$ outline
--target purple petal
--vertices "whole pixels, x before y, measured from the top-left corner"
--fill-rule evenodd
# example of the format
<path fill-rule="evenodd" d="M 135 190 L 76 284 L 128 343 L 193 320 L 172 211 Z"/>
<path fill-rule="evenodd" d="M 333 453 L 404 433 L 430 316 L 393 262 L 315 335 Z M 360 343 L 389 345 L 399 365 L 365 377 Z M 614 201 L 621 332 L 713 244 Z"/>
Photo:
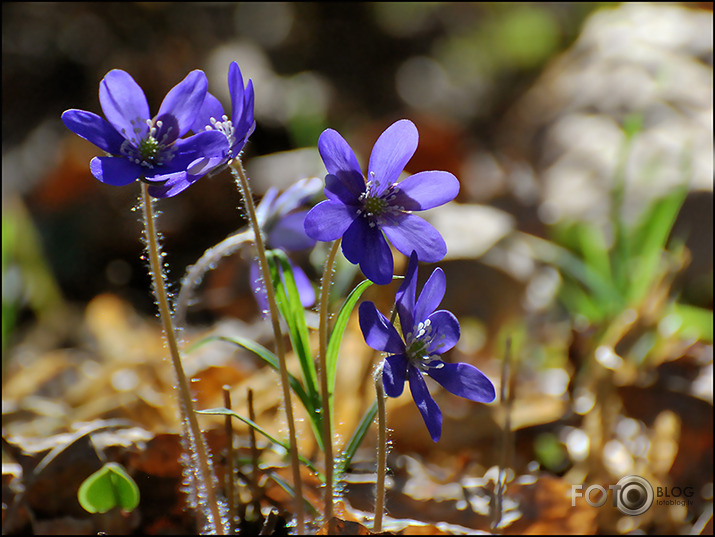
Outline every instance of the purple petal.
<path fill-rule="evenodd" d="M 441 268 L 436 268 L 424 286 L 417 301 L 416 306 L 414 310 L 415 318 L 418 322 L 422 321 L 428 317 L 431 313 L 435 311 L 443 299 L 446 288 L 446 278 Z"/>
<path fill-rule="evenodd" d="M 315 245 L 315 240 L 307 236 L 305 232 L 304 223 L 308 211 L 300 211 L 292 213 L 281 218 L 277 221 L 268 234 L 267 241 L 272 248 L 282 248 L 290 251 L 311 248 Z"/>
<path fill-rule="evenodd" d="M 211 118 L 213 118 L 220 122 L 224 113 L 223 107 L 218 99 L 210 93 L 207 93 L 203 103 L 197 115 L 191 128 L 193 132 L 198 133 L 206 130 L 206 126 L 211 126 Z"/>
<path fill-rule="evenodd" d="M 337 201 L 340 201 L 347 205 L 357 205 L 359 196 L 356 196 L 352 189 L 352 185 L 348 185 L 338 176 L 329 173 L 325 178 L 325 185 L 324 192 L 327 198 Z"/>
<path fill-rule="evenodd" d="M 368 181 L 372 180 L 379 184 L 374 192 L 376 196 L 390 185 L 397 181 L 405 166 L 415 153 L 418 143 L 418 133 L 416 127 L 411 121 L 404 119 L 394 123 L 383 132 L 374 145 L 370 158 L 368 170 Z"/>
<path fill-rule="evenodd" d="M 419 260 L 425 262 L 435 262 L 443 259 L 446 254 L 447 250 L 444 240 L 436 229 L 422 218 L 413 214 L 403 213 L 396 218 L 386 219 L 382 224 L 382 228 L 385 234 L 395 248 L 405 255 L 410 256 L 412 251 L 416 251 Z"/>
<path fill-rule="evenodd" d="M 414 318 L 416 287 L 417 282 L 418 262 L 416 254 L 413 252 L 410 258 L 404 279 L 397 292 L 395 298 L 396 306 L 400 319 L 401 326 L 405 332 L 409 332 L 416 323 Z"/>
<path fill-rule="evenodd" d="M 225 157 L 228 150 L 228 141 L 225 135 L 218 131 L 212 130 L 210 131 L 204 131 L 176 141 L 173 145 L 175 154 L 172 160 L 167 162 L 167 166 L 172 166 L 176 169 L 182 166 L 187 166 L 199 158 Z"/>
<path fill-rule="evenodd" d="M 133 182 L 142 176 L 146 169 L 122 157 L 108 157 L 94 157 L 90 162 L 90 170 L 95 178 L 104 183 L 116 186 L 124 186 Z"/>
<path fill-rule="evenodd" d="M 392 204 L 403 207 L 406 211 L 424 210 L 440 206 L 454 199 L 458 194 L 460 187 L 460 183 L 454 175 L 445 171 L 423 171 L 409 177 L 399 183 L 396 193 L 396 197 Z"/>
<path fill-rule="evenodd" d="M 251 135 L 255 128 L 254 111 L 254 92 L 252 80 L 249 80 L 244 95 L 244 101 L 242 107 L 233 109 L 233 117 L 232 121 L 234 126 L 234 134 L 236 138 L 236 142 L 232 149 L 235 155 L 242 149 L 249 136 Z"/>
<path fill-rule="evenodd" d="M 403 354 L 405 350 L 404 342 L 393 325 L 389 321 L 375 306 L 372 302 L 367 301 L 360 304 L 359 309 L 359 322 L 366 344 L 370 347 L 376 350 L 397 354 Z"/>
<path fill-rule="evenodd" d="M 262 228 L 273 214 L 274 212 L 274 203 L 278 197 L 279 191 L 276 187 L 270 187 L 263 196 L 256 208 L 256 219 Z"/>
<path fill-rule="evenodd" d="M 342 248 L 343 253 L 350 262 L 359 264 L 364 275 L 376 284 L 384 285 L 392 281 L 394 263 L 391 251 L 378 226 L 370 227 L 365 218 L 358 217 L 346 231 L 343 237 Z"/>
<path fill-rule="evenodd" d="M 326 200 L 318 204 L 310 210 L 305 219 L 304 226 L 307 235 L 312 238 L 321 241 L 332 241 L 342 236 L 356 218 L 355 209 L 338 202 L 330 200 Z"/>
<path fill-rule="evenodd" d="M 293 184 L 281 194 L 277 197 L 273 210 L 279 215 L 284 215 L 300 207 L 314 197 L 320 190 L 322 186 L 322 181 L 316 177 L 302 179 Z"/>
<path fill-rule="evenodd" d="M 494 401 L 496 395 L 494 386 L 490 380 L 480 371 L 475 367 L 469 364 L 463 363 L 443 363 L 442 367 L 428 369 L 427 373 L 447 390 L 454 394 L 473 401 L 488 403 Z"/>
<path fill-rule="evenodd" d="M 89 141 L 107 153 L 114 155 L 119 155 L 121 146 L 125 139 L 115 130 L 113 126 L 100 116 L 91 112 L 74 109 L 64 111 L 61 118 L 66 127 L 79 136 Z"/>
<path fill-rule="evenodd" d="M 121 134 L 127 139 L 137 142 L 145 136 L 149 128 L 146 122 L 150 117 L 150 109 L 145 94 L 141 88 L 127 72 L 118 69 L 114 69 L 105 75 L 100 83 L 99 94 L 100 103 L 105 116 L 109 123 Z"/>
<path fill-rule="evenodd" d="M 171 132 L 163 131 L 168 137 L 167 139 L 173 141 L 187 133 L 191 129 L 196 117 L 204 102 L 207 93 L 208 81 L 202 70 L 194 70 L 187 75 L 184 80 L 171 89 L 163 100 L 157 116 L 157 121 L 173 123 Z"/>
<path fill-rule="evenodd" d="M 405 354 L 397 354 L 386 357 L 383 363 L 382 379 L 385 392 L 389 397 L 395 398 L 400 396 L 404 389 L 404 385 L 407 378 L 407 370 L 409 363 L 408 359 Z"/>
<path fill-rule="evenodd" d="M 241 71 L 237 63 L 234 61 L 229 65 L 228 78 L 229 93 L 231 100 L 233 115 L 231 119 L 236 125 L 244 104 L 244 85 Z"/>
<path fill-rule="evenodd" d="M 315 294 L 315 290 L 310 280 L 302 269 L 298 266 L 294 264 L 289 260 L 292 269 L 295 282 L 299 295 L 302 306 L 306 308 L 314 305 L 316 297 Z"/>
<path fill-rule="evenodd" d="M 154 178 L 165 181 L 158 185 L 149 186 L 148 191 L 150 195 L 156 198 L 166 198 L 173 197 L 185 190 L 195 182 L 199 177 L 189 175 L 185 170 L 162 175 L 158 175 Z"/>
<path fill-rule="evenodd" d="M 421 414 L 433 441 L 438 442 L 441 436 L 442 422 L 442 415 L 438 406 L 429 393 L 428 389 L 420 371 L 416 367 L 408 366 L 408 375 L 412 396 Z"/>
<path fill-rule="evenodd" d="M 365 182 L 357 160 L 354 153 L 351 148 L 341 135 L 336 131 L 332 129 L 327 129 L 321 135 L 318 142 L 319 151 L 329 174 L 337 176 L 343 184 L 353 195 L 353 199 L 358 198 L 361 193 L 365 191 Z"/>
<path fill-rule="evenodd" d="M 427 318 L 430 322 L 432 334 L 427 350 L 431 354 L 441 354 L 453 348 L 459 339 L 460 335 L 460 327 L 457 319 L 451 312 L 444 310 L 440 310 L 431 314 Z M 417 322 L 422 321 L 418 317 Z"/>

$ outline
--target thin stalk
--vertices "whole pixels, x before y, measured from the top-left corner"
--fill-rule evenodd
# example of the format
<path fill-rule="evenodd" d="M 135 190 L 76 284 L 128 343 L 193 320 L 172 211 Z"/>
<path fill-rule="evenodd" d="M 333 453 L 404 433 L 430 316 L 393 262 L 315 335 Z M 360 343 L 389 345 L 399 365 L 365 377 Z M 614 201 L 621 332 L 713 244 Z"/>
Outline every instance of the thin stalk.
<path fill-rule="evenodd" d="M 375 512 L 373 533 L 378 533 L 382 532 L 382 527 L 385 497 L 385 488 L 387 440 L 386 415 L 385 396 L 382 378 L 382 363 L 379 364 L 376 370 L 374 378 L 378 409 L 378 437 L 377 442 L 378 452 L 377 471 L 376 494 Z"/>
<path fill-rule="evenodd" d="M 330 397 L 327 374 L 327 366 L 326 361 L 328 334 L 328 309 L 329 295 L 335 258 L 339 249 L 340 238 L 333 243 L 326 262 L 321 282 L 321 291 L 319 311 L 319 361 L 322 407 L 322 421 L 324 442 L 325 475 L 324 518 L 327 523 L 333 518 L 334 470 L 334 460 L 332 430 L 332 419 L 330 411 Z"/>
<path fill-rule="evenodd" d="M 226 415 L 224 424 L 227 441 L 227 451 L 226 468 L 225 487 L 228 506 L 229 528 L 229 534 L 233 535 L 235 533 L 236 513 L 236 497 L 234 481 L 235 477 L 234 464 L 234 438 L 231 415 Z M 229 386 L 223 385 L 224 406 L 231 411 L 231 398 Z"/>
<path fill-rule="evenodd" d="M 290 453 L 295 495 L 296 530 L 298 534 L 305 534 L 302 486 L 297 446 L 295 426 L 289 381 L 285 356 L 285 347 L 279 320 L 274 291 L 269 267 L 266 256 L 265 247 L 260 227 L 257 219 L 256 212 L 248 179 L 240 159 L 236 158 L 232 161 L 231 169 L 241 191 L 254 235 L 256 248 L 265 288 L 274 335 L 279 365 L 284 404 L 289 432 Z"/>
<path fill-rule="evenodd" d="M 197 481 L 198 495 L 203 488 L 209 509 L 206 514 L 209 526 L 210 533 L 224 535 L 225 530 L 220 508 L 215 492 L 211 467 L 196 415 L 187 379 L 183 367 L 165 288 L 153 211 L 152 200 L 148 192 L 148 185 L 142 181 L 142 201 L 146 243 L 149 255 L 150 269 L 154 290 L 164 331 L 172 362 L 177 378 L 180 406 L 189 429 L 190 448 L 194 451 L 198 464 L 195 470 L 195 477 Z"/>
<path fill-rule="evenodd" d="M 495 497 L 495 502 L 492 514 L 492 520 L 491 529 L 496 533 L 500 534 L 503 532 L 500 526 L 503 514 L 503 497 L 506 491 L 506 474 L 508 467 L 511 462 L 512 441 L 511 420 L 511 409 L 513 401 L 513 393 L 511 375 L 511 337 L 507 337 L 505 344 L 505 350 L 504 359 L 502 363 L 500 397 L 500 404 L 503 410 L 503 422 L 501 440 L 501 456 L 499 464 L 499 472 L 496 484 Z"/>

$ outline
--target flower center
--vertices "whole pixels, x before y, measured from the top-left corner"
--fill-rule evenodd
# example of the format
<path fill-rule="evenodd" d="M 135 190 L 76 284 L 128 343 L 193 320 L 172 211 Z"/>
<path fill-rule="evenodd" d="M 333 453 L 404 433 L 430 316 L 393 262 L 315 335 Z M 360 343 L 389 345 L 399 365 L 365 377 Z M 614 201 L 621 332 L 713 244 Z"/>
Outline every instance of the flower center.
<path fill-rule="evenodd" d="M 386 200 L 380 197 L 369 197 L 363 200 L 363 205 L 364 209 L 367 216 L 380 216 L 383 212 L 387 205 Z"/>
<path fill-rule="evenodd" d="M 380 185 L 379 180 L 376 180 L 374 172 L 370 172 L 370 179 L 366 184 L 366 190 L 360 195 L 359 200 L 361 207 L 357 213 L 368 219 L 370 227 L 375 227 L 383 215 L 397 214 L 404 211 L 404 207 L 392 204 L 397 196 L 397 185 L 393 184 L 387 187 L 384 191 L 377 193 Z"/>
<path fill-rule="evenodd" d="M 163 135 L 161 140 L 157 139 L 157 134 L 163 125 L 163 121 L 146 120 L 145 123 L 149 127 L 149 131 L 144 138 L 138 138 L 138 135 L 141 130 L 138 125 L 141 120 L 138 118 L 131 123 L 135 125 L 133 131 L 135 136 L 134 139 L 125 139 L 120 148 L 120 152 L 136 164 L 149 168 L 162 165 L 166 162 L 170 161 L 174 156 L 175 148 L 169 144 L 165 144 L 171 130 L 170 127 Z"/>
<path fill-rule="evenodd" d="M 414 331 L 405 335 L 406 353 L 411 363 L 421 370 L 424 371 L 430 368 L 439 368 L 443 367 L 443 363 L 438 359 L 440 355 L 434 352 L 429 352 L 428 349 L 432 342 L 434 337 L 432 330 L 431 321 L 428 319 L 423 322 L 418 323 Z"/>

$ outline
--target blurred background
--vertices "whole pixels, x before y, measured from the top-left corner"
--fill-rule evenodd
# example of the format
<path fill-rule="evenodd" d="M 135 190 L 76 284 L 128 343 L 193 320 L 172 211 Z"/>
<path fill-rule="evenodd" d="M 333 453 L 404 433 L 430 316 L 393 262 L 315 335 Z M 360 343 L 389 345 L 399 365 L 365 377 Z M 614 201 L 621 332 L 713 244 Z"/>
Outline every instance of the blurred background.
<path fill-rule="evenodd" d="M 441 264 L 449 285 L 442 307 L 457 314 L 464 334 L 451 359 L 477 364 L 498 386 L 512 384 L 510 399 L 488 408 L 437 394 L 445 416 L 444 440 L 433 446 L 411 401 L 390 401 L 393 426 L 395 480 L 410 483 L 410 455 L 443 468 L 430 474 L 433 497 L 455 476 L 484 476 L 501 461 L 493 447 L 504 439 L 503 408 L 511 408 L 514 449 L 508 464 L 517 475 L 544 471 L 557 481 L 540 480 L 554 498 L 567 483 L 607 483 L 638 471 L 659 483 L 696 488 L 693 506 L 654 509 L 648 519 L 597 515 L 591 507 L 575 522 L 567 505 L 557 515 L 519 513 L 509 529 L 537 532 L 536 520 L 551 520 L 545 531 L 685 531 L 712 523 L 713 36 L 712 3 L 313 3 L 249 2 L 227 3 L 17 3 L 2 4 L 2 256 L 3 436 L 47 436 L 71 429 L 74 422 L 128 416 L 152 431 L 178 425 L 169 409 L 171 379 L 146 381 L 163 352 L 142 253 L 136 188 L 103 186 L 90 175 L 88 163 L 98 150 L 66 129 L 59 117 L 73 107 L 99 113 L 98 83 L 111 68 L 127 70 L 144 90 L 154 113 L 166 92 L 195 68 L 206 71 L 210 90 L 228 107 L 227 68 L 235 60 L 256 90 L 256 129 L 242 155 L 258 198 L 271 186 L 283 188 L 300 178 L 325 175 L 315 144 L 324 128 L 335 128 L 350 142 L 364 167 L 376 137 L 395 120 L 409 117 L 419 128 L 420 144 L 406 171 L 449 170 L 461 180 L 458 200 L 426 216 L 444 235 L 450 252 Z M 180 278 L 205 250 L 244 226 L 239 196 L 228 173 L 196 182 L 186 194 L 159 203 L 169 281 L 175 293 Z M 192 309 L 186 337 L 216 329 L 265 333 L 249 291 L 245 261 L 234 255 L 208 274 Z M 234 349 L 221 348 L 189 360 L 210 406 L 222 381 L 240 387 L 260 369 Z M 423 500 L 403 488 L 392 506 L 393 515 L 430 521 Z M 345 344 L 360 364 L 344 367 L 367 379 L 374 361 L 353 325 Z M 468 515 L 449 518 L 455 524 L 483 530 L 492 515 L 480 513 L 473 500 Z M 357 398 L 345 408 L 359 416 L 370 394 L 363 387 L 347 386 Z M 299 259 L 317 283 L 322 251 Z M 364 295 L 388 308 L 393 291 L 382 288 Z M 512 338 L 511 377 L 502 376 L 506 337 Z M 361 276 L 350 271 L 336 292 L 347 292 Z M 268 393 L 263 410 L 268 413 L 279 405 Z M 523 484 L 521 502 L 537 497 Z"/>

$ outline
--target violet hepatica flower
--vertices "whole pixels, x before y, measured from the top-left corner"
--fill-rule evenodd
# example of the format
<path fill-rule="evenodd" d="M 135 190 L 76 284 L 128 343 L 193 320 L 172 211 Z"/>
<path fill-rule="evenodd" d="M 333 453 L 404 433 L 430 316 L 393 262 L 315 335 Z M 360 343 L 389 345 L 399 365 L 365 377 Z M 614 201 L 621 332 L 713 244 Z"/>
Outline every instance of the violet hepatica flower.
<path fill-rule="evenodd" d="M 205 158 L 223 154 L 226 150 L 227 142 L 225 136 L 215 132 L 204 132 L 184 139 L 180 138 L 188 133 L 205 99 L 208 83 L 205 74 L 199 70 L 194 70 L 181 82 L 169 91 L 164 99 L 156 116 L 152 119 L 146 96 L 141 88 L 127 72 L 117 69 L 106 74 L 100 83 L 99 98 L 106 120 L 94 113 L 76 109 L 67 110 L 62 115 L 63 122 L 73 132 L 106 152 L 108 156 L 94 157 L 90 163 L 90 171 L 99 181 L 116 186 L 128 185 L 138 179 L 150 183 L 149 192 L 154 197 L 172 197 L 205 173 L 192 167 Z M 170 186 L 179 184 L 179 189 Z"/>
<path fill-rule="evenodd" d="M 342 252 L 351 263 L 358 264 L 367 278 L 378 284 L 388 284 L 392 279 L 394 263 L 386 237 L 398 251 L 408 256 L 415 250 L 420 261 L 437 262 L 446 255 L 446 245 L 438 231 L 426 221 L 413 213 L 442 205 L 455 198 L 459 190 L 459 183 L 455 176 L 445 171 L 423 171 L 397 182 L 404 168 L 415 152 L 418 144 L 418 131 L 411 121 L 402 119 L 393 124 L 384 131 L 374 145 L 369 161 L 367 179 L 363 175 L 353 151 L 339 133 L 331 129 L 324 131 L 319 138 L 318 148 L 327 170 L 324 193 L 328 199 L 315 206 L 306 217 L 305 228 L 308 236 L 321 241 L 331 241 L 342 237 Z"/>
<path fill-rule="evenodd" d="M 225 169 L 231 161 L 238 156 L 255 128 L 254 111 L 254 93 L 252 80 L 249 80 L 245 88 L 240 68 L 236 62 L 232 62 L 229 67 L 228 82 L 232 108 L 232 113 L 230 117 L 226 114 L 219 100 L 208 92 L 192 127 L 193 132 L 210 131 L 217 131 L 223 133 L 227 140 L 228 146 L 225 152 L 218 157 L 206 158 L 201 165 L 202 169 L 208 170 L 209 174 L 213 175 Z"/>
<path fill-rule="evenodd" d="M 265 194 L 256 208 L 256 214 L 258 222 L 265 235 L 265 241 L 267 249 L 281 249 L 287 252 L 296 251 L 312 248 L 316 241 L 307 236 L 304 229 L 304 221 L 308 210 L 300 209 L 319 192 L 322 182 L 319 178 L 314 177 L 299 180 L 280 195 L 275 187 L 271 187 Z M 294 264 L 289 260 L 295 281 L 303 307 L 311 307 L 315 301 L 315 292 L 311 281 L 301 268 Z M 260 267 L 256 259 L 250 264 L 250 275 L 253 293 L 262 312 L 268 311 L 266 292 L 262 282 Z"/>
<path fill-rule="evenodd" d="M 441 411 L 429 392 L 422 375 L 427 374 L 453 394 L 478 402 L 492 402 L 495 398 L 495 390 L 491 381 L 475 367 L 466 363 L 448 363 L 441 360 L 441 354 L 454 347 L 460 336 L 459 323 L 453 314 L 445 310 L 435 311 L 444 296 L 446 285 L 444 273 L 440 268 L 435 269 L 423 288 L 420 296 L 416 300 L 417 264 L 417 255 L 412 253 L 405 278 L 396 296 L 396 306 L 402 331 L 402 336 L 384 315 L 378 311 L 372 302 L 363 302 L 359 308 L 359 321 L 366 343 L 372 348 L 389 353 L 383 363 L 382 379 L 386 395 L 396 398 L 402 394 L 405 381 L 409 381 L 411 393 L 432 438 L 436 442 L 441 438 L 442 416 Z"/>

